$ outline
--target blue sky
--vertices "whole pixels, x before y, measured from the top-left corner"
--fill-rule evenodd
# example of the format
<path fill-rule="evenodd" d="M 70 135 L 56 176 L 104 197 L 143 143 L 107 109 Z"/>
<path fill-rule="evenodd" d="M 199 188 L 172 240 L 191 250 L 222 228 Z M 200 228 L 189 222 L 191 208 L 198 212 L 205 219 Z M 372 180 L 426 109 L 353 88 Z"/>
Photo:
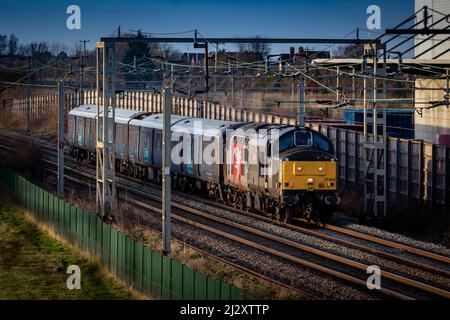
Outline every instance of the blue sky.
<path fill-rule="evenodd" d="M 152 33 L 170 33 L 197 29 L 204 35 L 208 37 L 260 35 L 270 37 L 317 37 L 342 38 L 357 27 L 366 29 L 367 7 L 373 4 L 380 6 L 382 28 L 389 28 L 411 15 L 414 11 L 414 0 L 337 0 L 333 1 L 325 0 L 320 1 L 300 0 L 295 1 L 237 0 L 218 1 L 214 0 L 200 0 L 194 1 L 184 0 L 164 1 L 138 0 L 130 1 L 119 0 L 99 1 L 75 0 L 68 1 L 62 0 L 0 0 L 0 33 L 14 33 L 21 42 L 42 41 L 58 41 L 70 45 L 84 38 L 91 40 L 90 47 L 102 36 L 110 36 L 120 24 L 123 32 L 139 29 Z M 66 8 L 73 3 L 81 7 L 81 30 L 67 30 L 66 25 Z M 372 38 L 377 35 L 362 30 L 359 36 Z M 272 51 L 287 50 L 287 46 L 273 47 Z M 188 51 L 188 47 L 184 44 L 179 50 Z M 315 45 L 316 49 L 323 48 Z"/>

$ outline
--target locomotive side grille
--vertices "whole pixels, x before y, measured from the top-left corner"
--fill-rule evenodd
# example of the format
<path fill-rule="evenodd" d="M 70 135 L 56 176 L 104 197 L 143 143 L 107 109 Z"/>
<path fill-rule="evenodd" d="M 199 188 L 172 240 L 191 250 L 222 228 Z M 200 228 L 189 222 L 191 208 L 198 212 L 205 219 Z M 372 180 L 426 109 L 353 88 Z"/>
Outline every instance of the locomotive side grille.
<path fill-rule="evenodd" d="M 320 161 L 283 161 L 282 166 L 282 183 L 281 181 L 282 190 L 305 190 L 307 191 L 322 190 L 332 191 L 337 189 L 336 182 L 336 162 Z"/>

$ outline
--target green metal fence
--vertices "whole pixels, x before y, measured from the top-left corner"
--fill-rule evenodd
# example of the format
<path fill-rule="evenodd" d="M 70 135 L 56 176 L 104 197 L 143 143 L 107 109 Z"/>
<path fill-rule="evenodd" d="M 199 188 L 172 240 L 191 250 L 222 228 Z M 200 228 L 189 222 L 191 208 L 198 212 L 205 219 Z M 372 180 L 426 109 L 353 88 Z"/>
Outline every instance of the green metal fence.
<path fill-rule="evenodd" d="M 38 222 L 44 224 L 53 230 L 56 234 L 90 255 L 99 259 L 106 268 L 137 290 L 150 295 L 164 299 L 213 299 L 217 300 L 228 299 L 244 299 L 244 290 L 202 274 L 170 258 L 148 248 L 101 221 L 96 215 L 75 207 L 30 182 L 5 166 L 0 165 L 0 181 L 13 192 L 19 201 L 34 215 Z"/>

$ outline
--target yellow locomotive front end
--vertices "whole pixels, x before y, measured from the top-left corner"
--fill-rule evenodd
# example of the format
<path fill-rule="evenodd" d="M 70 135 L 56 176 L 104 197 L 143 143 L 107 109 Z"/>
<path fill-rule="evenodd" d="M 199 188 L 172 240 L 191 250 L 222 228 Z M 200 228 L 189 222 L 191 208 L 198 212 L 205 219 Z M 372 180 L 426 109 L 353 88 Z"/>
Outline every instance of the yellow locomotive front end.
<path fill-rule="evenodd" d="M 340 197 L 337 191 L 337 160 L 334 154 L 334 149 L 332 144 L 325 136 L 318 132 L 304 128 L 298 128 L 293 135 L 293 147 L 286 150 L 281 154 L 279 166 L 280 172 L 278 179 L 282 211 L 286 213 L 286 217 L 291 218 L 304 218 L 309 221 L 314 220 L 318 222 L 326 222 L 337 209 L 340 202 Z"/>
<path fill-rule="evenodd" d="M 337 175 L 337 166 L 335 161 L 282 161 L 282 173 L 281 177 L 282 183 L 282 190 L 293 190 L 316 191 L 336 191 L 337 187 L 336 177 Z"/>
<path fill-rule="evenodd" d="M 337 192 L 337 163 L 333 157 L 329 160 L 324 160 L 318 161 L 310 160 L 294 161 L 284 160 L 281 164 L 280 184 L 281 186 L 282 204 L 290 217 L 298 217 L 324 223 L 329 219 L 340 203 L 340 198 Z"/>

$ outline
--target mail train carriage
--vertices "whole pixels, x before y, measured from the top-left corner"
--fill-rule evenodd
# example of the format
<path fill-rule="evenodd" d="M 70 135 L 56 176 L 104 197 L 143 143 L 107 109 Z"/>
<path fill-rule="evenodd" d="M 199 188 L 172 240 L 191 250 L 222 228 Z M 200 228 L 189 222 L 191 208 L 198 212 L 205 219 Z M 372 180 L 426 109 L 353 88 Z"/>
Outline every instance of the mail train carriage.
<path fill-rule="evenodd" d="M 341 200 L 336 192 L 336 160 L 333 146 L 329 140 L 320 133 L 310 129 L 291 126 L 262 123 L 244 123 L 194 118 L 174 115 L 171 119 L 171 129 L 173 138 L 172 148 L 188 137 L 183 143 L 192 146 L 187 150 L 179 150 L 178 155 L 183 158 L 183 162 L 174 161 L 171 167 L 173 188 L 187 192 L 200 192 L 220 201 L 227 203 L 241 209 L 263 212 L 272 216 L 276 219 L 288 222 L 293 218 L 303 218 L 310 220 L 326 222 Z M 162 114 L 152 114 L 120 109 L 115 109 L 115 135 L 116 171 L 132 176 L 161 182 L 162 146 L 162 135 L 163 119 Z M 70 111 L 68 134 L 71 155 L 79 160 L 95 161 L 95 130 L 97 109 L 95 105 L 84 105 Z M 215 148 L 208 150 L 215 161 L 201 161 L 205 151 L 212 142 Z M 266 134 L 273 137 L 276 131 L 279 138 L 275 141 L 269 138 L 266 145 L 261 145 L 261 138 Z"/>

